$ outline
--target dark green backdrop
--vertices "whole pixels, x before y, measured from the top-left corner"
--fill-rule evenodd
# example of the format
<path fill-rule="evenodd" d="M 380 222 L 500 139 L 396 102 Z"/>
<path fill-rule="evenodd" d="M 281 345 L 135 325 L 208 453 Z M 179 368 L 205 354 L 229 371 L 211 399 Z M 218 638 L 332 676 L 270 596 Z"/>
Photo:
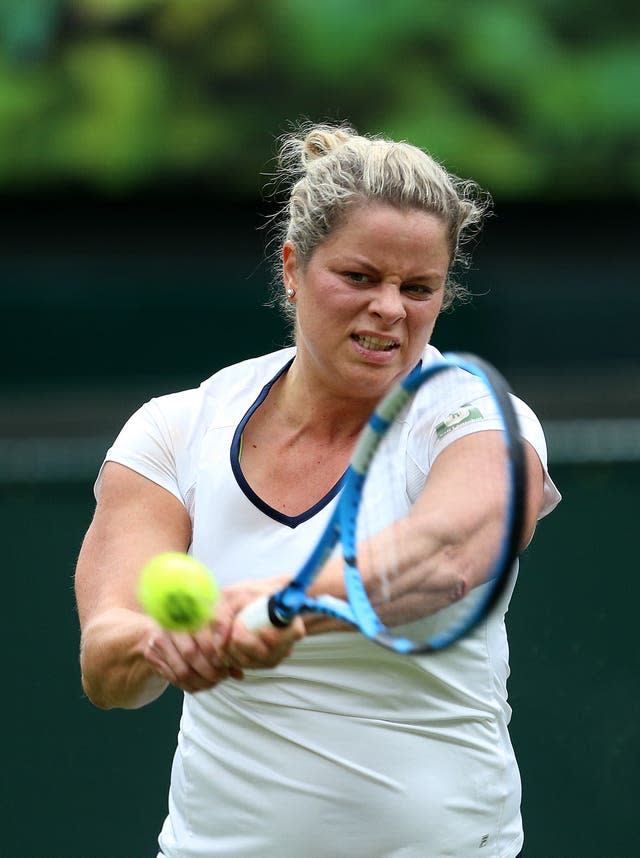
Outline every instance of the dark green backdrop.
<path fill-rule="evenodd" d="M 286 336 L 273 313 L 261 307 L 267 275 L 254 215 L 231 211 L 222 201 L 196 209 L 181 205 L 126 211 L 47 206 L 15 210 L 2 238 L 3 319 L 0 429 L 6 437 L 102 435 L 106 443 L 139 400 L 184 384 L 194 384 L 223 363 L 279 345 Z M 512 649 L 512 734 L 522 768 L 528 858 L 629 858 L 635 851 L 640 749 L 640 670 L 634 609 L 639 597 L 635 542 L 640 462 L 553 466 L 564 502 L 542 526 L 525 559 L 509 618 Z M 4 582 L 9 591 L 5 604 L 5 738 L 2 855 L 17 858 L 151 858 L 165 810 L 168 779 L 179 714 L 179 695 L 170 692 L 159 702 L 139 712 L 98 712 L 82 696 L 78 667 L 78 627 L 71 584 L 75 557 L 94 508 L 90 482 L 103 449 L 94 443 L 74 478 L 0 483 L 0 526 L 5 547 Z M 480 351 L 517 379 L 538 379 L 532 404 L 544 419 L 576 415 L 575 387 L 593 387 L 590 400 L 579 405 L 586 416 L 597 416 L 606 404 L 602 389 L 591 386 L 596 361 L 612 379 L 619 368 L 638 361 L 634 319 L 638 299 L 632 289 L 634 243 L 627 216 L 596 222 L 587 204 L 575 210 L 499 210 L 476 254 L 477 269 L 469 275 L 477 300 L 438 324 L 436 345 Z M 550 396 L 562 374 L 561 396 Z"/>

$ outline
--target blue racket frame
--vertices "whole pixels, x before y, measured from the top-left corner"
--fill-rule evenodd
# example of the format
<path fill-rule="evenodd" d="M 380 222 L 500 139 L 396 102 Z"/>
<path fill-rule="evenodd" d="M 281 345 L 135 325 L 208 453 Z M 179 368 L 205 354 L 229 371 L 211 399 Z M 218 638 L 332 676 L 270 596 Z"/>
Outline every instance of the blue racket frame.
<path fill-rule="evenodd" d="M 288 585 L 268 599 L 269 622 L 278 627 L 289 625 L 298 613 L 317 613 L 332 617 L 356 627 L 369 639 L 400 654 L 440 652 L 471 631 L 490 611 L 503 591 L 511 569 L 519 553 L 523 537 L 526 479 L 524 445 L 508 384 L 499 372 L 487 362 L 471 354 L 445 353 L 442 359 L 423 368 L 416 369 L 390 391 L 373 412 L 358 441 L 344 479 L 340 497 L 329 523 L 308 559 Z M 369 602 L 357 565 L 356 525 L 362 493 L 369 465 L 384 434 L 395 418 L 423 384 L 437 375 L 453 368 L 465 370 L 482 381 L 490 392 L 500 415 L 507 440 L 509 468 L 509 499 L 507 520 L 501 550 L 487 579 L 488 585 L 472 611 L 446 632 L 418 642 L 396 635 L 382 622 Z M 315 598 L 307 595 L 306 590 L 327 561 L 338 541 L 343 544 L 344 574 L 348 602 L 326 595 Z"/>

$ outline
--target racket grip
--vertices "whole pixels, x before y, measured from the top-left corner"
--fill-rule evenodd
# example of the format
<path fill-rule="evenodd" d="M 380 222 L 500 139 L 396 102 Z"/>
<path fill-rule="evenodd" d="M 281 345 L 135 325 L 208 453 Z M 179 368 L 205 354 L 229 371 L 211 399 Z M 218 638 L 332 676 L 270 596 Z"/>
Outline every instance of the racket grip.
<path fill-rule="evenodd" d="M 257 631 L 262 628 L 273 626 L 270 618 L 269 609 L 269 605 L 270 595 L 263 595 L 247 605 L 242 609 L 238 615 L 238 619 L 251 631 Z"/>

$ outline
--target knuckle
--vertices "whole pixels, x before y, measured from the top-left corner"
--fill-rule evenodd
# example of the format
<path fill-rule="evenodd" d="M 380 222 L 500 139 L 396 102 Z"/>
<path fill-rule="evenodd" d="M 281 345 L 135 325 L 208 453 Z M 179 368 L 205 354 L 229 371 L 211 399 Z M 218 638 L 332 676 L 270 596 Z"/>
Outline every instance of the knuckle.
<path fill-rule="evenodd" d="M 193 660 L 198 652 L 198 647 L 195 641 L 191 638 L 186 638 L 181 644 L 180 650 L 183 656 L 186 660 Z"/>
<path fill-rule="evenodd" d="M 181 663 L 175 666 L 174 671 L 179 681 L 185 684 L 192 682 L 195 674 L 191 667 L 185 663 Z"/>

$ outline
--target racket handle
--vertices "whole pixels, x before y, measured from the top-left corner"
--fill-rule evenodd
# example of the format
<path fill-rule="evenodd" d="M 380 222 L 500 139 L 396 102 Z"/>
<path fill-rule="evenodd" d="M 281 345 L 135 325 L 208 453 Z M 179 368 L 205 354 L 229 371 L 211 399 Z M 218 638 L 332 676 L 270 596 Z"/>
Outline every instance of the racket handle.
<path fill-rule="evenodd" d="M 270 618 L 269 609 L 269 605 L 270 595 L 264 595 L 246 605 L 237 616 L 250 631 L 257 631 L 262 628 L 269 627 L 273 625 Z"/>

